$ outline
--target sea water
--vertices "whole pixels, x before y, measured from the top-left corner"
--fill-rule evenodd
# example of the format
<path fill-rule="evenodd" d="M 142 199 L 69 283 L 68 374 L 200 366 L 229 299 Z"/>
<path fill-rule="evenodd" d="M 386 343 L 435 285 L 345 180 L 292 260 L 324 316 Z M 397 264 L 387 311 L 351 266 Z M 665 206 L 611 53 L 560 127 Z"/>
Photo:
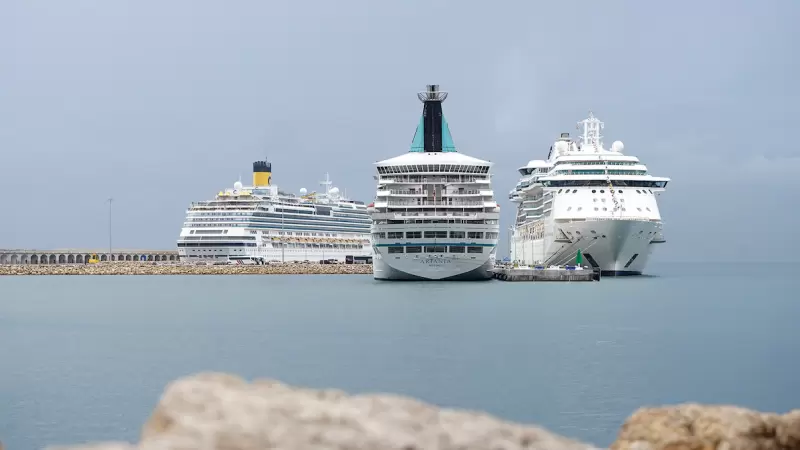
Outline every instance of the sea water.
<path fill-rule="evenodd" d="M 611 444 L 622 421 L 638 407 L 682 402 L 727 403 L 780 413 L 800 405 L 800 282 L 798 265 L 750 265 L 652 264 L 649 276 L 613 278 L 591 283 L 433 282 L 379 282 L 368 276 L 58 276 L 0 278 L 0 440 L 11 450 L 104 440 L 135 440 L 168 381 L 200 371 L 225 371 L 248 378 L 267 377 L 302 386 L 341 389 L 354 393 L 387 392 L 409 395 L 442 406 L 486 411 L 508 420 L 542 425 L 555 432 L 604 446 Z"/>

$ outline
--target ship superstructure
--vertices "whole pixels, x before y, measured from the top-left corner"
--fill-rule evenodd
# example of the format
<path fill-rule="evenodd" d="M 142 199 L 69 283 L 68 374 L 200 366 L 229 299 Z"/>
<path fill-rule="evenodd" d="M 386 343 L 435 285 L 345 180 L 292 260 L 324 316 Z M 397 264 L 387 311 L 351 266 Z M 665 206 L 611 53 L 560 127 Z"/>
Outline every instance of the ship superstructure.
<path fill-rule="evenodd" d="M 370 219 L 364 202 L 349 200 L 343 196 L 326 175 L 322 192 L 311 192 L 301 189 L 299 195 L 284 192 L 272 183 L 272 163 L 265 161 L 255 161 L 253 165 L 253 186 L 245 186 L 238 180 L 232 188 L 221 190 L 212 200 L 195 202 L 189 207 L 177 244 L 181 261 L 207 261 L 250 260 L 260 262 L 274 262 L 335 260 L 342 261 L 370 257 L 372 253 L 370 242 Z"/>
<path fill-rule="evenodd" d="M 671 179 L 651 175 L 646 166 L 637 157 L 623 154 L 624 144 L 616 140 L 609 149 L 604 148 L 601 133 L 605 125 L 590 112 L 589 117 L 577 124 L 584 130 L 578 142 L 572 140 L 568 133 L 563 133 L 551 146 L 546 160 L 533 160 L 518 170 L 522 177 L 509 195 L 510 200 L 518 205 L 515 224 L 510 231 L 510 258 L 518 264 L 548 266 L 574 263 L 577 252 L 581 251 L 586 262 L 608 275 L 630 275 L 641 274 L 655 245 L 665 242 L 657 198 Z"/>
<path fill-rule="evenodd" d="M 491 185 L 491 162 L 478 159 L 457 152 L 446 120 L 442 111 L 442 104 L 448 93 L 439 90 L 437 85 L 428 85 L 426 91 L 417 94 L 424 106 L 409 152 L 391 159 L 377 162 L 377 192 L 375 202 L 369 208 L 372 219 L 373 269 L 375 278 L 385 280 L 479 280 L 491 278 L 499 230 L 499 210 Z"/>

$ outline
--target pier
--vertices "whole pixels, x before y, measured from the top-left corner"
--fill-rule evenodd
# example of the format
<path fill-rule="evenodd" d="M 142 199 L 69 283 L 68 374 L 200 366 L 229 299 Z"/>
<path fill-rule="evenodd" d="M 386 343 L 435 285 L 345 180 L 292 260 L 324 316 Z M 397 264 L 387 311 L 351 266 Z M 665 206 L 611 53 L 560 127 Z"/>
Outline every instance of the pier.
<path fill-rule="evenodd" d="M 569 269 L 564 267 L 552 268 L 518 267 L 496 267 L 493 271 L 493 278 L 505 281 L 600 281 L 600 272 L 589 268 L 583 268 L 579 269 L 573 268 Z"/>
<path fill-rule="evenodd" d="M 148 250 L 112 249 L 110 254 L 108 249 L 103 250 L 95 249 L 65 249 L 49 250 L 27 249 L 0 249 L 0 265 L 9 264 L 86 264 L 94 255 L 101 262 L 107 262 L 126 261 L 130 262 L 141 261 L 178 261 L 178 250 Z"/>

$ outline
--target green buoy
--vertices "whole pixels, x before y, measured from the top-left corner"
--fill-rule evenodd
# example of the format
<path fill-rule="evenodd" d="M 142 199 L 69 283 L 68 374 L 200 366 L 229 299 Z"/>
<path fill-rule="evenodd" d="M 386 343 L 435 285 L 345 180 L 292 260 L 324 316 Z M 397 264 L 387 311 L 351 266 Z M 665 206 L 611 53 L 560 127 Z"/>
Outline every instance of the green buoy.
<path fill-rule="evenodd" d="M 582 253 L 580 249 L 578 249 L 576 257 L 576 265 L 579 266 L 581 265 L 582 261 Z"/>

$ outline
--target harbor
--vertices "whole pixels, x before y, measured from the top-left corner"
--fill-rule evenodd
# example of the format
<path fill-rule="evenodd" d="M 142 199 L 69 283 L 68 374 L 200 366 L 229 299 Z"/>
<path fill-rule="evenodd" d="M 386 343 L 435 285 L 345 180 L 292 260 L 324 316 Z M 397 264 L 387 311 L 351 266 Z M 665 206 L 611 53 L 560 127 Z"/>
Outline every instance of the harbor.
<path fill-rule="evenodd" d="M 0 265 L 0 276 L 25 276 L 48 275 L 64 276 L 75 275 L 120 275 L 124 276 L 137 275 L 372 275 L 372 264 L 330 264 L 308 263 L 272 263 L 263 265 L 241 264 L 174 263 L 166 262 L 113 262 L 90 264 L 10 264 Z"/>
<path fill-rule="evenodd" d="M 600 281 L 601 276 L 600 271 L 594 270 L 590 268 L 562 267 L 553 267 L 549 268 L 539 267 L 497 267 L 493 269 L 493 278 L 503 281 L 540 281 L 547 282 L 560 281 L 564 282 L 581 281 Z"/>

